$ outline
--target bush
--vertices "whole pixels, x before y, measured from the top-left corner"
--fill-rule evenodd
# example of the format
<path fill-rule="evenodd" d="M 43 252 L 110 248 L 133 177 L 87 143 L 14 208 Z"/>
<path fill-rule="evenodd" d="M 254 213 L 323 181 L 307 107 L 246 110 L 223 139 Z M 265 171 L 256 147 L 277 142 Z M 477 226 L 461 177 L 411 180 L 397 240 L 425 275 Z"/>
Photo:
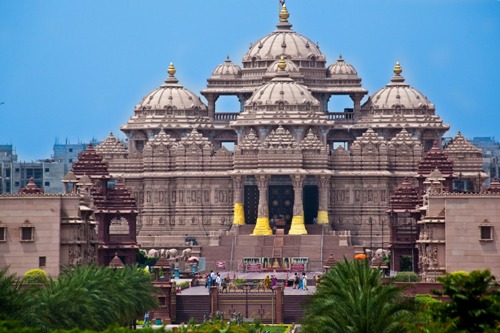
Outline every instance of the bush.
<path fill-rule="evenodd" d="M 33 269 L 26 272 L 23 279 L 23 283 L 46 283 L 47 280 L 47 276 L 45 271 L 41 269 Z"/>
<path fill-rule="evenodd" d="M 395 282 L 416 282 L 420 281 L 420 277 L 414 272 L 398 272 L 394 279 Z"/>

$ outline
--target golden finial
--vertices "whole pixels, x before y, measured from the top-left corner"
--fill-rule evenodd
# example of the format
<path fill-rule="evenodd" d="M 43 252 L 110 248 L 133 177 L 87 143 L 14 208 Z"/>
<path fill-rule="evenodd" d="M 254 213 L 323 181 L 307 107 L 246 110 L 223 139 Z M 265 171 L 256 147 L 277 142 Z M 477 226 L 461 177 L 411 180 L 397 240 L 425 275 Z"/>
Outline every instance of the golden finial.
<path fill-rule="evenodd" d="M 282 55 L 279 61 L 278 60 L 278 65 L 276 66 L 280 69 L 278 70 L 284 71 L 286 67 L 286 62 L 284 57 Z"/>
<path fill-rule="evenodd" d="M 168 71 L 167 71 L 171 78 L 172 77 L 173 77 L 176 72 L 175 68 L 173 64 L 174 63 L 170 63 L 169 68 L 168 66 Z"/>
<path fill-rule="evenodd" d="M 288 22 L 289 14 L 286 7 L 286 4 L 284 4 L 283 3 L 282 8 L 279 14 L 280 20 L 280 22 Z"/>
<path fill-rule="evenodd" d="M 394 72 L 396 76 L 400 76 L 400 75 L 402 72 L 402 68 L 399 63 L 400 62 L 396 62 L 396 64 L 394 68 Z"/>

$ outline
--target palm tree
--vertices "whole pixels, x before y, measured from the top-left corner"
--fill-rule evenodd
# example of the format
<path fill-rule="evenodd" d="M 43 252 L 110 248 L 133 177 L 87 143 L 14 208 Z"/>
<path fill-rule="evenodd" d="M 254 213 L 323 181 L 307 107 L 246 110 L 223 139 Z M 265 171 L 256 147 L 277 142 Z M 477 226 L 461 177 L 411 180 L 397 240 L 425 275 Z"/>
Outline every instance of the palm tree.
<path fill-rule="evenodd" d="M 62 272 L 57 279 L 49 279 L 45 288 L 40 290 L 35 296 L 36 301 L 27 315 L 26 322 L 31 326 L 41 327 L 45 330 L 61 328 L 75 328 L 101 330 L 112 324 L 117 324 L 125 326 L 148 311 L 158 306 L 157 300 L 155 296 L 156 290 L 150 282 L 150 276 L 137 267 L 125 267 L 121 269 L 111 269 L 107 267 L 89 266 L 77 266 Z"/>
<path fill-rule="evenodd" d="M 347 332 L 354 333 L 382 333 L 403 332 L 402 325 L 413 318 L 409 303 L 405 300 L 400 289 L 392 285 L 383 283 L 379 270 L 370 267 L 367 260 L 358 260 L 350 261 L 346 259 L 324 275 L 319 288 L 306 308 L 306 313 L 304 321 L 305 332 L 326 333 L 336 332 L 341 333 Z"/>
<path fill-rule="evenodd" d="M 16 315 L 20 314 L 22 310 L 24 305 L 21 296 L 22 292 L 21 288 L 20 279 L 15 276 L 8 273 L 8 267 L 4 267 L 0 272 L 0 320 L 12 319 L 16 318 Z"/>

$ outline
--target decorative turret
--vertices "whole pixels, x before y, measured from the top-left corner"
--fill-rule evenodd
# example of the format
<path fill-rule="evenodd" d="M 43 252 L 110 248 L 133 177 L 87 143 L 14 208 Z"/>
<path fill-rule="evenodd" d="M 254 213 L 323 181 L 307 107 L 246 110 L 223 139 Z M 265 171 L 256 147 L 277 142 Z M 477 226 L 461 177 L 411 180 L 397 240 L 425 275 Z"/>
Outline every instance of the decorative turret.
<path fill-rule="evenodd" d="M 38 188 L 34 181 L 33 177 L 31 177 L 28 182 L 26 186 L 24 188 L 20 188 L 18 192 L 20 194 L 44 194 L 44 189 L 42 188 Z"/>

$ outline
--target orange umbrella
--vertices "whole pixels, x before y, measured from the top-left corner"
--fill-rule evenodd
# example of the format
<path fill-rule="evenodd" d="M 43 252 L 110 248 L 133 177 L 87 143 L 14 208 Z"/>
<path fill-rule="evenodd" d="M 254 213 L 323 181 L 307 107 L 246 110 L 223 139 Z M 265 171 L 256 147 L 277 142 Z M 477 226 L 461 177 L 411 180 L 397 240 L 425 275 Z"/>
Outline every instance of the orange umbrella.
<path fill-rule="evenodd" d="M 363 260 L 367 259 L 367 258 L 366 254 L 360 253 L 362 254 L 358 254 L 354 256 L 354 259 L 359 260 Z"/>

